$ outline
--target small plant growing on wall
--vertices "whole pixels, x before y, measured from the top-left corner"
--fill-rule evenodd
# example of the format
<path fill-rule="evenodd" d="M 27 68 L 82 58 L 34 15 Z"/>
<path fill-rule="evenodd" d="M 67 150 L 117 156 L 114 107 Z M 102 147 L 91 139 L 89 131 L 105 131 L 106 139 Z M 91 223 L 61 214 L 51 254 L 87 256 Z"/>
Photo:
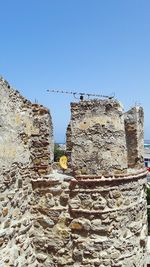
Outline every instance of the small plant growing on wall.
<path fill-rule="evenodd" d="M 54 162 L 58 162 L 61 156 L 63 156 L 65 154 L 65 150 L 61 149 L 61 147 L 59 146 L 60 145 L 55 143 L 54 148 Z"/>

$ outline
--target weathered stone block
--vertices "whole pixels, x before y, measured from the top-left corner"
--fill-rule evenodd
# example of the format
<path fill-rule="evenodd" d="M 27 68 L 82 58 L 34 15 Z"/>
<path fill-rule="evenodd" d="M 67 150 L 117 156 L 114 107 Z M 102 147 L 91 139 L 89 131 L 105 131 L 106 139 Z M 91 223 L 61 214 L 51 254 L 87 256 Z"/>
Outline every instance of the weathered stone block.
<path fill-rule="evenodd" d="M 144 115 L 143 108 L 141 107 L 135 107 L 125 113 L 125 122 L 126 138 L 127 148 L 128 160 L 128 164 L 129 168 L 140 168 L 144 166 Z"/>
<path fill-rule="evenodd" d="M 126 172 L 127 166 L 127 155 L 125 139 L 124 121 L 123 112 L 122 108 L 119 102 L 115 100 L 93 100 L 89 101 L 82 101 L 78 103 L 71 103 L 71 119 L 69 129 L 67 135 L 69 139 L 69 149 L 71 149 L 71 162 L 73 170 L 77 174 L 98 174 L 96 175 L 104 174 L 108 174 Z"/>

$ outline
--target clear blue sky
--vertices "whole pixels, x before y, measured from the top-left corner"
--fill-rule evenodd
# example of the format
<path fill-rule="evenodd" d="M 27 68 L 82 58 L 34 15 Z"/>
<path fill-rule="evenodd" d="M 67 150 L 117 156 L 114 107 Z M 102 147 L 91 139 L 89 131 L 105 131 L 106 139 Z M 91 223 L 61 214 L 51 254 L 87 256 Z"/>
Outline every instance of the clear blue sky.
<path fill-rule="evenodd" d="M 115 92 L 116 98 L 122 102 L 126 110 L 136 104 L 140 104 L 144 107 L 145 113 L 145 139 L 150 139 L 150 126 L 149 122 L 150 118 L 150 0 L 0 0 L 0 74 L 25 96 L 33 101 L 37 98 L 38 102 L 50 108 L 53 119 L 55 139 L 58 142 L 64 142 L 66 129 L 70 116 L 70 101 L 74 101 L 73 96 L 49 94 L 45 90 L 51 88 L 108 94 Z"/>

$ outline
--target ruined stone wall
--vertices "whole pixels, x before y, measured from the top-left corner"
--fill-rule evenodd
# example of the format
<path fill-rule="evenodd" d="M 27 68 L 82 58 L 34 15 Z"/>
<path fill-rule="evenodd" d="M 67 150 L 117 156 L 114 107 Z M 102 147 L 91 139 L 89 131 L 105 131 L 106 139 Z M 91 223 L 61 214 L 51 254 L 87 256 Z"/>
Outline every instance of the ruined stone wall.
<path fill-rule="evenodd" d="M 75 176 L 76 180 L 72 180 L 70 186 L 70 193 L 69 208 L 71 220 L 70 224 L 71 232 L 71 238 L 74 244 L 72 254 L 74 260 L 78 262 L 78 266 L 89 266 L 140 267 L 146 267 L 147 218 L 146 185 L 146 170 L 144 173 L 143 154 L 144 143 L 143 124 L 143 109 L 137 107 L 124 114 L 120 104 L 115 100 L 91 100 L 71 104 L 71 119 L 67 133 L 67 137 L 69 140 L 67 149 L 71 149 L 71 163 Z"/>
<path fill-rule="evenodd" d="M 96 174 L 96 175 L 117 173 L 126 172 L 127 168 L 127 153 L 125 137 L 124 122 L 124 118 L 122 108 L 119 102 L 115 100 L 111 100 L 100 100 L 82 101 L 78 103 L 71 103 L 71 118 L 70 125 L 71 129 L 70 131 L 72 147 L 71 156 L 71 160 L 72 168 L 76 174 Z"/>
<path fill-rule="evenodd" d="M 17 164 L 27 165 L 33 168 L 34 171 L 40 175 L 40 173 L 46 174 L 50 172 L 50 166 L 53 160 L 53 134 L 51 118 L 49 110 L 41 105 L 33 104 L 21 96 L 18 91 L 13 90 L 7 82 L 2 79 L 0 81 L 0 115 L 1 113 L 0 123 L 0 171 L 3 172 L 3 168 L 5 170 L 10 168 L 12 164 L 16 163 Z"/>
<path fill-rule="evenodd" d="M 72 116 L 70 126 L 68 130 L 68 146 L 71 151 L 71 162 L 75 176 L 68 176 L 52 172 L 51 166 L 53 155 L 52 125 L 49 111 L 41 105 L 33 104 L 22 97 L 7 84 L 2 78 L 0 84 L 0 110 L 1 114 L 0 125 L 0 204 L 1 211 L 0 216 L 0 267 L 24 267 L 28 266 L 37 267 L 106 267 L 146 267 L 147 217 L 146 188 L 146 171 L 141 164 L 135 169 L 128 169 L 127 149 L 126 138 L 128 119 L 124 115 L 120 104 L 115 100 L 103 100 L 86 101 L 72 104 Z M 137 141 L 138 150 L 142 152 L 142 122 Z M 125 132 L 124 117 L 127 128 Z"/>
<path fill-rule="evenodd" d="M 128 164 L 129 168 L 139 168 L 143 166 L 144 158 L 143 159 L 144 151 L 144 135 L 143 131 L 144 115 L 143 109 L 140 107 L 135 107 L 125 113 L 125 120 L 126 140 L 127 146 L 128 160 Z"/>
<path fill-rule="evenodd" d="M 33 123 L 34 127 L 38 130 L 36 132 L 32 132 L 30 142 L 30 151 L 31 155 L 32 167 L 33 175 L 38 177 L 50 174 L 52 171 L 52 164 L 54 156 L 53 152 L 54 148 L 53 139 L 53 135 L 52 122 L 50 114 L 48 109 L 42 106 L 35 104 L 33 105 L 32 106 L 32 113 Z"/>
<path fill-rule="evenodd" d="M 41 267 L 54 266 L 61 267 L 61 266 L 70 267 L 93 267 L 97 266 L 102 267 L 106 266 L 121 267 L 146 267 L 147 220 L 146 185 L 146 173 L 145 170 L 128 175 L 104 177 L 96 176 L 79 176 L 75 178 L 63 177 L 57 177 L 52 176 L 45 180 L 32 180 L 33 192 L 32 211 L 34 215 L 34 226 L 36 230 L 33 239 L 34 249 L 35 247 L 37 261 Z"/>
<path fill-rule="evenodd" d="M 18 91 L 13 90 L 7 82 L 1 78 L 0 81 L 0 266 L 16 266 L 20 267 L 27 266 L 34 266 L 35 254 L 31 239 L 33 228 L 33 219 L 31 212 L 31 207 L 30 203 L 32 192 L 31 178 L 36 179 L 50 173 L 51 169 L 50 170 L 53 154 L 53 149 L 51 117 L 48 110 L 42 106 L 33 104 L 21 96 Z"/>

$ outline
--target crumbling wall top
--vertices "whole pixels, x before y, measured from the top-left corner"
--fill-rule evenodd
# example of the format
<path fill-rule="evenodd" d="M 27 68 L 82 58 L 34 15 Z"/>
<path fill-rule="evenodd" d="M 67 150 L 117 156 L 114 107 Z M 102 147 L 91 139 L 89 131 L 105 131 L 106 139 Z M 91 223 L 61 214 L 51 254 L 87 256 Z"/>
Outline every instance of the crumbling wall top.
<path fill-rule="evenodd" d="M 25 164 L 31 167 L 33 171 L 35 167 L 35 172 L 38 173 L 38 168 L 44 173 L 48 174 L 50 170 L 49 167 L 53 160 L 53 132 L 52 121 L 49 110 L 41 105 L 37 104 L 33 104 L 10 86 L 8 82 L 1 77 L 0 80 L 0 111 L 1 115 L 0 124 L 0 168 L 2 172 L 3 168 L 8 170 L 14 162 L 20 164 Z M 35 163 L 35 158 L 38 158 L 38 163 L 40 164 Z M 46 171 L 44 172 L 44 167 Z"/>
<path fill-rule="evenodd" d="M 78 103 L 71 103 L 71 119 L 70 123 L 71 131 L 70 130 L 72 148 L 71 157 L 72 168 L 76 174 L 94 174 L 98 175 L 105 174 L 126 172 L 127 168 L 127 154 L 125 136 L 124 125 L 123 106 L 116 100 L 108 99 L 100 100 L 96 100 L 82 101 Z"/>

